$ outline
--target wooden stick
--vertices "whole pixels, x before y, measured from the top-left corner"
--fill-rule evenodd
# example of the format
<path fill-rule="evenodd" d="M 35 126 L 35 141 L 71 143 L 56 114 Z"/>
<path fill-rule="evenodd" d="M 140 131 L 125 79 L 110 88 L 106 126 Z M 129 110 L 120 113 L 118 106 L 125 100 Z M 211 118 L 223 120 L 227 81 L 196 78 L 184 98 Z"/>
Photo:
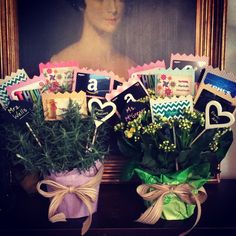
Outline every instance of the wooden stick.
<path fill-rule="evenodd" d="M 31 127 L 27 121 L 26 124 L 26 125 L 34 137 L 40 147 L 42 147 L 42 145 L 37 137 Z"/>
<path fill-rule="evenodd" d="M 98 128 L 96 125 L 94 132 L 91 145 L 95 145 L 94 144 L 96 140 L 97 132 Z M 86 152 L 91 150 L 91 147 L 89 145 L 89 141 L 88 143 L 89 139 L 90 138 L 87 139 Z"/>
<path fill-rule="evenodd" d="M 176 136 L 175 127 L 173 125 L 173 138 L 175 146 L 176 146 Z"/>
<path fill-rule="evenodd" d="M 173 126 L 173 138 L 175 146 L 177 145 L 176 138 L 175 126 Z M 179 169 L 177 158 L 175 158 L 175 163 L 176 171 L 180 170 Z"/>
<path fill-rule="evenodd" d="M 97 133 L 97 129 L 98 131 L 97 125 L 96 128 L 95 128 L 93 137 L 92 141 L 92 145 L 94 145 L 96 139 Z"/>
<path fill-rule="evenodd" d="M 191 143 L 190 146 L 191 147 L 193 143 L 195 143 L 198 138 L 207 130 L 205 129 L 198 135 L 197 136 Z"/>

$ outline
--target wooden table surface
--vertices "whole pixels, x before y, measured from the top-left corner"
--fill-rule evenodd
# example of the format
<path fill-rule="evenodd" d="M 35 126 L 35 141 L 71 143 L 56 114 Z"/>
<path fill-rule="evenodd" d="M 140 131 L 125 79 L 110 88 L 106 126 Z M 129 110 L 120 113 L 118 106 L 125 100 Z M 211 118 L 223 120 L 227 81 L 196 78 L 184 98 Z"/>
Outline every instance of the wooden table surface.
<path fill-rule="evenodd" d="M 98 210 L 93 216 L 93 221 L 91 227 L 86 236 L 133 236 L 146 236 L 156 235 L 154 236 L 176 235 L 190 228 L 193 224 L 196 218 L 196 214 L 187 220 L 179 221 L 172 221 L 160 220 L 154 225 L 148 225 L 135 222 L 135 221 L 145 209 L 142 199 L 136 193 L 136 184 L 132 183 L 121 183 L 117 184 L 102 184 L 100 190 Z M 4 210 L 0 211 L 0 236 L 11 235 L 28 235 L 33 236 L 37 235 L 46 236 L 57 236 L 66 235 L 64 236 L 80 235 L 81 225 L 84 219 L 77 219 L 66 222 L 50 223 L 47 217 L 47 213 L 49 201 L 38 194 L 29 195 L 19 188 L 15 188 L 9 207 L 5 205 Z M 206 202 L 202 204 L 202 215 L 200 221 L 193 231 L 188 235 L 193 235 L 210 236 L 214 235 L 229 236 L 236 236 L 236 180 L 221 180 L 220 184 L 207 184 L 205 187 L 207 191 L 208 195 Z"/>

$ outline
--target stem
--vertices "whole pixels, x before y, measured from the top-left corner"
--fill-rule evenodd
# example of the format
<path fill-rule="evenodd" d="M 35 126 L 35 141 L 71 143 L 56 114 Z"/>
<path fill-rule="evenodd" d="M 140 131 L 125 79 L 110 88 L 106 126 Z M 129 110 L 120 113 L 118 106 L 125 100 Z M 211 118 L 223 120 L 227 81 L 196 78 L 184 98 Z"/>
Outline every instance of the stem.
<path fill-rule="evenodd" d="M 198 135 L 197 136 L 192 142 L 191 141 L 190 148 L 193 144 L 194 143 L 195 143 L 198 138 L 207 130 L 205 129 Z"/>
<path fill-rule="evenodd" d="M 177 160 L 177 156 L 175 159 L 175 163 L 176 171 L 180 170 L 179 169 L 178 161 Z"/>
<path fill-rule="evenodd" d="M 175 127 L 173 125 L 173 140 L 176 147 L 176 136 Z"/>
<path fill-rule="evenodd" d="M 91 144 L 94 145 L 96 139 L 97 133 L 97 129 L 98 131 L 97 127 L 97 125 L 94 131 L 92 142 Z"/>
<path fill-rule="evenodd" d="M 27 121 L 26 124 L 26 125 L 29 130 L 37 142 L 40 147 L 42 147 L 42 145 L 37 137 L 31 127 Z"/>
<path fill-rule="evenodd" d="M 97 129 L 98 131 L 97 126 L 95 126 L 95 128 L 93 136 L 91 145 L 95 145 L 94 144 L 96 140 L 97 134 Z M 86 152 L 91 150 L 91 146 L 89 146 L 89 139 L 88 137 L 86 148 Z"/>

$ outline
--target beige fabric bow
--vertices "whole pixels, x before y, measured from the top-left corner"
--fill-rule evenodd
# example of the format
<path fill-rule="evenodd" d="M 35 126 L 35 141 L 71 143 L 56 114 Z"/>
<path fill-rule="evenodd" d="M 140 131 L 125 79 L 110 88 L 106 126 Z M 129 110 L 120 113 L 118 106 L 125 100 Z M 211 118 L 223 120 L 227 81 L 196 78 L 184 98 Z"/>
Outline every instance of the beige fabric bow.
<path fill-rule="evenodd" d="M 71 186 L 65 186 L 51 180 L 43 180 L 39 182 L 38 181 L 37 188 L 38 192 L 43 196 L 47 198 L 52 198 L 50 205 L 49 204 L 48 217 L 49 219 L 52 223 L 60 221 L 66 221 L 66 219 L 64 213 L 61 213 L 55 214 L 59 206 L 67 193 L 74 193 L 86 206 L 90 215 L 88 217 L 83 224 L 82 230 L 81 231 L 81 235 L 83 235 L 89 230 L 92 220 L 92 206 L 91 204 L 96 201 L 98 193 L 97 194 L 96 186 L 100 184 L 102 178 L 103 172 L 104 167 L 102 165 L 101 167 L 96 175 L 88 182 L 82 185 L 77 187 Z M 55 190 L 54 191 L 48 192 L 41 190 L 41 185 L 45 184 L 51 187 Z"/>
<path fill-rule="evenodd" d="M 163 201 L 165 196 L 172 193 L 177 195 L 181 200 L 189 204 L 196 204 L 198 209 L 197 217 L 195 222 L 193 226 L 189 230 L 185 232 L 180 234 L 180 236 L 187 235 L 197 224 L 200 219 L 201 215 L 201 204 L 205 201 L 207 197 L 207 193 L 203 187 L 197 190 L 190 185 L 189 184 L 171 185 L 146 184 L 143 184 L 137 187 L 137 193 L 145 200 L 153 202 L 153 204 L 136 220 L 139 222 L 149 224 L 154 224 L 158 221 L 161 216 L 163 209 Z M 193 193 L 197 191 L 197 193 Z"/>

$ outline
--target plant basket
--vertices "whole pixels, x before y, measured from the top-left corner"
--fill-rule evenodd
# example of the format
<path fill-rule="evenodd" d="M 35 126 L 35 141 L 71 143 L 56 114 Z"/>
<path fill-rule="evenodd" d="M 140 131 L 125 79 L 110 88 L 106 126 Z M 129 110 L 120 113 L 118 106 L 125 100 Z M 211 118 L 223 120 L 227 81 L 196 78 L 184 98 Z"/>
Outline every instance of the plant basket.
<path fill-rule="evenodd" d="M 137 187 L 137 193 L 145 200 L 145 204 L 148 208 L 147 213 L 150 215 L 145 219 L 144 215 L 139 218 L 141 223 L 148 223 L 152 224 L 157 222 L 161 218 L 167 220 L 183 220 L 188 218 L 192 216 L 197 204 L 198 210 L 198 214 L 201 214 L 200 204 L 204 202 L 207 198 L 207 194 L 203 186 L 207 181 L 207 174 L 204 178 L 204 173 L 207 169 L 206 164 L 201 166 L 193 166 L 184 170 L 177 172 L 173 175 L 166 175 L 154 176 L 140 169 L 135 169 L 135 171 L 138 176 L 142 181 L 143 184 Z M 198 171 L 202 178 L 195 180 L 191 177 L 190 173 L 196 173 Z M 152 218 L 150 222 L 150 217 Z M 156 215 L 153 217 L 151 216 Z"/>
<path fill-rule="evenodd" d="M 66 221 L 66 219 L 88 217 L 86 220 L 82 229 L 82 235 L 87 232 L 90 226 L 92 219 L 92 214 L 97 211 L 97 207 L 100 184 L 102 178 L 103 170 L 103 165 L 98 161 L 95 166 L 86 171 L 80 172 L 76 169 L 73 169 L 72 171 L 61 173 L 51 173 L 50 175 L 46 176 L 44 180 L 40 181 L 37 185 L 37 189 L 40 194 L 45 197 L 50 198 L 51 203 L 49 207 L 48 214 L 49 219 L 52 223 L 60 221 Z M 41 187 L 43 184 L 47 185 L 47 191 L 42 190 Z"/>

